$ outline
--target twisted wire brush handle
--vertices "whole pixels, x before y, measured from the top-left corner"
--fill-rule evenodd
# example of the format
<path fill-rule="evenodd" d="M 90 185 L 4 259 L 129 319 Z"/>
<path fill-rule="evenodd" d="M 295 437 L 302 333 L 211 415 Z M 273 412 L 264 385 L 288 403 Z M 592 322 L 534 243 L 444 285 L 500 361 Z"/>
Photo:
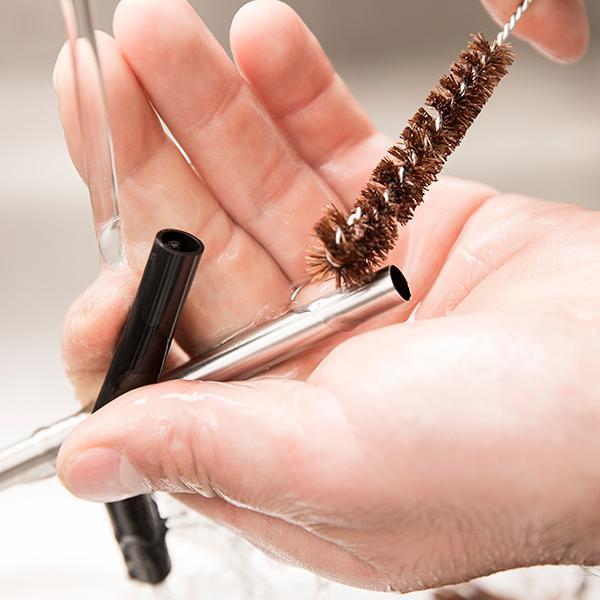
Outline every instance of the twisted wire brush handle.
<path fill-rule="evenodd" d="M 500 45 L 506 42 L 508 38 L 514 30 L 533 1 L 534 0 L 523 0 L 518 6 L 507 22 L 505 24 L 495 40 L 494 45 Z"/>

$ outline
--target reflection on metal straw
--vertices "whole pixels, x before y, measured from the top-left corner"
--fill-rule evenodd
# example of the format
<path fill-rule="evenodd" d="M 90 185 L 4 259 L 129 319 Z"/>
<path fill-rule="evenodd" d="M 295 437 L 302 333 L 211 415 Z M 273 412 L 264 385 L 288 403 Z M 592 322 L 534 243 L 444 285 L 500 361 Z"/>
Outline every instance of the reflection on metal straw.
<path fill-rule="evenodd" d="M 338 291 L 296 309 L 255 329 L 240 334 L 203 355 L 164 375 L 161 380 L 185 379 L 190 380 L 204 379 L 218 381 L 247 379 L 283 362 L 288 359 L 339 333 L 350 331 L 368 319 L 410 300 L 409 286 L 400 270 L 393 266 L 379 271 L 372 282 L 360 288 L 347 291 Z M 54 464 L 60 445 L 71 431 L 86 418 L 84 413 L 78 414 L 38 431 L 29 438 L 0 451 L 0 490 L 15 484 L 27 482 L 53 475 L 55 471 Z"/>

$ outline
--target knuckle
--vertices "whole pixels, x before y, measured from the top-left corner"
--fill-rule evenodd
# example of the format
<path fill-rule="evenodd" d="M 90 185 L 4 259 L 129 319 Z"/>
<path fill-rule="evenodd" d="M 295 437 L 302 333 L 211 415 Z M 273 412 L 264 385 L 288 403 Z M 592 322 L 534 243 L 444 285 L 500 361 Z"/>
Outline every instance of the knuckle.
<path fill-rule="evenodd" d="M 206 474 L 202 457 L 198 450 L 198 439 L 203 433 L 197 429 L 197 419 L 191 418 L 187 410 L 178 403 L 159 396 L 156 402 L 151 402 L 145 415 L 143 424 L 135 428 L 144 433 L 137 438 L 135 452 L 139 458 L 143 470 L 154 489 L 172 493 L 193 492 L 208 496 L 214 495 Z"/>

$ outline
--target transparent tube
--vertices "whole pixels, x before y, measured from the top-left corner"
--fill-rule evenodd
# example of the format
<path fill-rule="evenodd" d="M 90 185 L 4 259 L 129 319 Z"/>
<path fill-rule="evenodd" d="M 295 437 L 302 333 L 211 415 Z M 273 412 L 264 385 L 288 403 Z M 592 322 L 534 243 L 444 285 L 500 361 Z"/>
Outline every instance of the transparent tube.
<path fill-rule="evenodd" d="M 90 4 L 88 0 L 60 0 L 60 4 L 71 52 L 72 68 L 82 146 L 84 175 L 89 191 L 96 234 L 102 263 L 110 267 L 119 266 L 124 260 L 124 249 L 121 232 L 118 199 L 118 182 L 115 165 L 115 156 L 101 66 Z"/>

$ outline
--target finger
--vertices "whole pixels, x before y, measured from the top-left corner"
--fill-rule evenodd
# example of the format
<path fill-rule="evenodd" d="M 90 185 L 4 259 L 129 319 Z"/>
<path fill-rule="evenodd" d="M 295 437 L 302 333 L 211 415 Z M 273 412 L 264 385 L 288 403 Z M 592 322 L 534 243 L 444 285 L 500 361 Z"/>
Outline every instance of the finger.
<path fill-rule="evenodd" d="M 349 205 L 367 180 L 369 172 L 385 153 L 390 144 L 386 137 L 375 133 L 372 126 L 334 70 L 314 36 L 294 11 L 284 3 L 273 0 L 249 2 L 236 14 L 231 31 L 231 45 L 238 65 L 277 123 L 301 154 Z M 434 278 L 461 229 L 471 214 L 495 192 L 489 188 L 456 180 L 444 179 L 427 193 L 426 201 L 418 210 L 413 221 L 401 231 L 398 246 L 389 258 L 391 262 L 401 265 L 409 279 L 416 303 Z M 397 310 L 397 318 L 401 318 L 412 309 L 412 304 Z"/>
<path fill-rule="evenodd" d="M 306 272 L 304 255 L 311 227 L 320 215 L 323 204 L 335 201 L 333 193 L 292 150 L 263 107 L 240 76 L 236 68 L 186 0 L 123 0 L 115 13 L 114 27 L 117 39 L 127 59 L 149 95 L 153 104 L 190 157 L 195 167 L 209 187 L 235 221 L 242 226 L 269 252 L 292 280 L 304 278 Z"/>
<path fill-rule="evenodd" d="M 250 236 L 232 221 L 165 134 L 143 90 L 121 55 L 114 39 L 101 33 L 99 42 L 114 140 L 120 188 L 120 208 L 129 265 L 135 273 L 140 274 L 157 230 L 167 227 L 181 228 L 196 234 L 204 241 L 206 248 L 199 273 L 183 314 L 180 340 L 190 352 L 194 353 L 256 320 L 258 310 L 279 310 L 289 302 L 289 282 L 276 264 Z M 69 53 L 67 46 L 59 56 L 55 72 L 55 79 L 67 141 L 75 163 L 83 173 L 81 147 Z M 87 311 L 82 317 L 91 325 L 101 313 Z M 93 370 L 101 369 L 102 365 L 94 363 Z"/>
<path fill-rule="evenodd" d="M 589 29 L 584 0 L 545 0 L 541 2 L 533 2 L 516 29 L 515 35 L 529 41 L 532 45 L 545 54 L 559 61 L 572 62 L 582 57 L 586 50 L 589 42 Z M 507 22 L 518 3 L 514 0 L 482 0 L 484 4 L 497 22 L 502 25 Z"/>
<path fill-rule="evenodd" d="M 313 485 L 314 462 L 334 454 L 326 451 L 329 444 L 339 444 L 349 439 L 337 407 L 325 390 L 299 382 L 260 380 L 244 384 L 170 382 L 140 389 L 125 395 L 93 415 L 63 444 L 59 461 L 59 471 L 64 482 L 73 493 L 91 500 L 106 501 L 146 492 L 152 489 L 173 492 L 199 492 L 208 496 L 218 495 L 236 504 L 278 516 L 284 516 L 288 503 L 283 499 L 303 496 Z M 306 443 L 311 429 L 317 424 L 333 427 L 335 443 L 331 438 L 320 440 L 314 446 Z"/>
<path fill-rule="evenodd" d="M 380 155 L 389 142 L 382 136 L 377 134 L 372 124 L 333 67 L 313 34 L 290 6 L 277 0 L 255 0 L 244 5 L 237 13 L 232 24 L 230 36 L 232 50 L 239 68 L 278 125 L 294 145 L 301 157 L 324 176 L 328 176 L 332 168 L 331 162 L 351 148 L 375 143 Z M 343 179 L 332 177 L 327 180 L 338 194 L 351 202 L 356 191 L 353 184 L 349 190 Z"/>
<path fill-rule="evenodd" d="M 129 263 L 134 268 L 142 267 L 158 223 L 173 223 L 186 213 L 194 215 L 203 208 L 208 220 L 218 206 L 207 190 L 195 178 L 163 131 L 153 110 L 139 85 L 123 59 L 113 39 L 99 31 L 97 37 L 102 63 L 117 163 L 117 174 L 121 190 L 120 209 Z M 54 79 L 63 126 L 72 159 L 81 174 L 85 179 L 83 148 L 82 150 L 76 102 L 77 97 L 72 74 L 70 47 L 66 44 L 56 60 Z M 173 199 L 168 198 L 161 188 L 161 195 L 156 192 L 156 182 L 149 177 L 152 171 L 157 171 L 162 180 L 168 180 Z M 170 166 L 169 171 L 164 167 L 165 161 Z M 193 190 L 191 195 L 188 190 L 191 185 Z"/>
<path fill-rule="evenodd" d="M 74 388 L 76 396 L 84 407 L 93 403 L 99 391 L 99 385 L 112 357 L 112 352 L 132 301 L 138 284 L 138 276 L 129 270 L 122 271 L 103 271 L 98 278 L 71 306 L 65 320 L 62 333 L 62 352 L 66 371 Z"/>
<path fill-rule="evenodd" d="M 64 321 L 61 347 L 66 372 L 74 389 L 75 395 L 83 407 L 91 406 L 97 397 L 101 383 L 112 359 L 118 338 L 136 293 L 139 281 L 139 275 L 127 268 L 118 270 L 103 270 L 95 281 L 71 306 Z M 186 361 L 189 357 L 179 346 L 177 342 L 173 342 L 165 363 L 164 370 L 168 370 Z"/>

